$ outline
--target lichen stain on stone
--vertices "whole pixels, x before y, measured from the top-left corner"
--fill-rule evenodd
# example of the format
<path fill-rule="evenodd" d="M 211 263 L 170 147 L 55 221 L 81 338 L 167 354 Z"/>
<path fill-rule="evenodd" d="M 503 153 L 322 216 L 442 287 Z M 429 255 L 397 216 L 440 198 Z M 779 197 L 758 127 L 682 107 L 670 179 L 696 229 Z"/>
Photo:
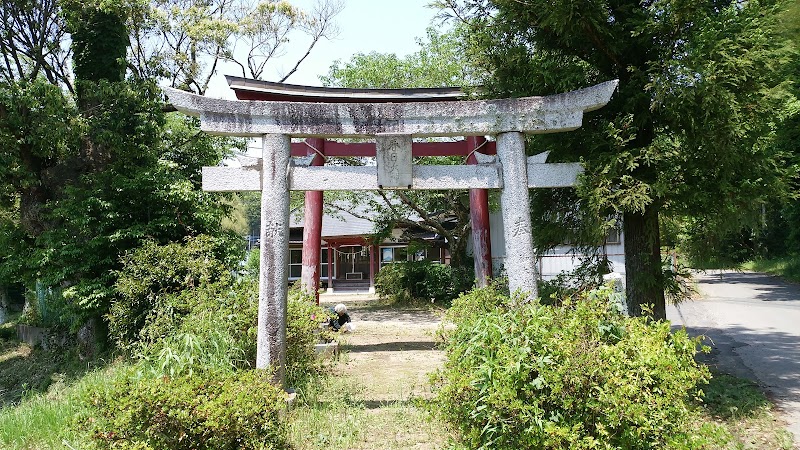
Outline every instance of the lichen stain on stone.
<path fill-rule="evenodd" d="M 334 105 L 326 104 L 304 103 L 290 103 L 287 102 L 279 104 L 273 112 L 276 125 L 283 129 L 292 130 L 296 132 L 311 129 L 324 129 L 326 134 L 343 134 L 343 124 L 338 109 Z"/>
<path fill-rule="evenodd" d="M 375 105 L 367 104 L 349 104 L 346 107 L 353 124 L 354 132 L 361 134 L 375 134 L 396 131 L 400 129 L 404 112 L 401 105 L 388 104 L 378 110 Z"/>

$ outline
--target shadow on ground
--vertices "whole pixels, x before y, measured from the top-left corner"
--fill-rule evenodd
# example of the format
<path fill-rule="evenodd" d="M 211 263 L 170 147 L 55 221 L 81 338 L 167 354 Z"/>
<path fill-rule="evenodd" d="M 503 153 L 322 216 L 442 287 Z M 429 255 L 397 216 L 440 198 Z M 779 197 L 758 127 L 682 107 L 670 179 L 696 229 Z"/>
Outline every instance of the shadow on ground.
<path fill-rule="evenodd" d="M 373 352 L 388 351 L 418 351 L 433 350 L 437 349 L 437 343 L 433 341 L 411 341 L 407 342 L 387 342 L 375 344 L 355 345 L 347 345 L 345 350 L 351 353 Z"/>
<path fill-rule="evenodd" d="M 786 281 L 778 277 L 762 273 L 736 272 L 724 272 L 717 274 L 706 272 L 698 277 L 702 284 L 715 286 L 728 285 L 738 286 L 747 285 L 758 286 L 755 289 L 755 295 L 746 297 L 749 299 L 766 302 L 788 302 L 800 300 L 800 285 L 787 283 Z"/>
<path fill-rule="evenodd" d="M 691 327 L 686 330 L 692 336 L 704 336 L 704 344 L 711 348 L 710 354 L 700 354 L 698 358 L 716 372 L 730 374 L 740 378 L 744 378 L 765 388 L 774 396 L 786 399 L 796 399 L 800 394 L 800 346 L 795 335 L 778 331 L 756 330 L 740 326 L 728 326 L 724 327 Z M 756 361 L 757 363 L 744 364 L 743 356 L 749 361 Z M 672 328 L 679 329 L 679 325 Z"/>
<path fill-rule="evenodd" d="M 88 363 L 80 361 L 75 350 L 63 349 L 48 351 L 13 340 L 0 338 L 0 407 L 18 403 L 24 397 L 30 394 L 45 393 L 53 384 L 70 382 L 103 364 L 103 361 Z"/>

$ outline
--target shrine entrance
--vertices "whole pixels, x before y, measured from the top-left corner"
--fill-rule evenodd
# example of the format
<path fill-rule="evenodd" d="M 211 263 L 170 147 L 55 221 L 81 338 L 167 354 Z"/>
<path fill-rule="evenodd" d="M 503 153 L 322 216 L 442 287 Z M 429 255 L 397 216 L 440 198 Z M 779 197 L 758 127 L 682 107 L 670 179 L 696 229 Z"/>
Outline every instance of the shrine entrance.
<path fill-rule="evenodd" d="M 320 226 L 322 192 L 326 190 L 429 189 L 471 189 L 470 196 L 489 189 L 500 189 L 506 256 L 505 270 L 511 291 L 530 297 L 536 297 L 536 269 L 529 208 L 529 188 L 572 186 L 581 168 L 578 164 L 547 164 L 545 154 L 526 157 L 525 134 L 570 131 L 581 126 L 584 113 L 605 106 L 616 88 L 616 80 L 576 91 L 550 96 L 495 100 L 458 100 L 464 96 L 459 89 L 364 90 L 302 87 L 228 77 L 230 85 L 244 101 L 213 99 L 165 87 L 169 100 L 182 113 L 201 116 L 201 130 L 215 134 L 261 138 L 263 157 L 244 160 L 241 168 L 207 167 L 203 170 L 203 189 L 215 191 L 262 191 L 257 368 L 275 367 L 275 381 L 282 385 L 286 352 L 286 315 L 289 208 L 289 190 L 307 190 L 304 246 L 317 251 L 303 252 L 303 285 L 318 286 L 319 272 Z M 424 145 L 412 142 L 414 137 L 468 137 L 455 145 L 467 150 L 471 165 L 430 166 L 413 164 L 413 157 L 423 151 Z M 323 166 L 325 155 L 333 155 L 336 145 L 324 138 L 351 137 L 374 139 L 374 143 L 360 147 L 376 160 L 376 166 Z M 494 136 L 495 157 L 479 150 L 490 146 L 483 136 Z M 472 218 L 481 222 L 482 200 L 474 201 Z M 296 144 L 305 158 L 292 158 Z M 477 240 L 489 225 L 476 227 Z M 292 138 L 310 138 L 292 145 Z"/>

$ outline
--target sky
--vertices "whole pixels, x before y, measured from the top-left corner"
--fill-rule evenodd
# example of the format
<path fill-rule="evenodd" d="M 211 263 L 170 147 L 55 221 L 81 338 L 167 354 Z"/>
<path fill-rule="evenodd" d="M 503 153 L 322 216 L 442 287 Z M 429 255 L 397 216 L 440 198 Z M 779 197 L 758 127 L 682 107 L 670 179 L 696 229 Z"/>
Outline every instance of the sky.
<path fill-rule="evenodd" d="M 382 53 L 394 53 L 401 57 L 414 52 L 419 48 L 415 39 L 424 37 L 426 28 L 431 25 L 437 10 L 426 7 L 430 0 L 344 0 L 344 10 L 335 18 L 340 33 L 331 41 L 324 40 L 319 43 L 297 71 L 285 83 L 315 86 L 321 86 L 318 76 L 327 74 L 329 68 L 335 60 L 348 61 L 356 52 L 368 53 L 374 51 Z M 234 98 L 224 78 L 225 74 L 241 75 L 231 68 L 227 70 L 223 67 L 213 79 L 206 95 L 215 97 Z M 271 69 L 264 78 L 268 81 L 276 81 L 280 79 L 280 74 L 288 72 L 298 57 L 293 55 L 290 50 L 283 58 L 271 64 Z M 316 0 L 291 0 L 292 4 L 307 11 Z M 308 41 L 297 37 L 299 43 L 295 48 L 300 54 L 304 51 Z"/>

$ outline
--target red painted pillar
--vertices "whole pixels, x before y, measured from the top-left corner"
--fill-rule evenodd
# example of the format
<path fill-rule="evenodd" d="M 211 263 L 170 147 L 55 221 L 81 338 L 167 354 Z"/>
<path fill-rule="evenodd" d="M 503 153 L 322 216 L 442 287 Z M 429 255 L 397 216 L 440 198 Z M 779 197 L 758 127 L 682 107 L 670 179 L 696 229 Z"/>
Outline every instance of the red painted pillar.
<path fill-rule="evenodd" d="M 317 304 L 319 304 L 319 275 L 321 242 L 323 191 L 305 191 L 302 263 L 301 284 L 304 290 L 315 295 Z M 316 138 L 310 138 L 305 141 L 308 146 L 307 155 L 317 155 L 312 161 L 311 166 L 320 166 L 324 164 L 324 139 Z"/>
<path fill-rule="evenodd" d="M 333 268 L 333 263 L 332 258 L 334 257 L 335 253 L 330 242 L 328 242 L 327 253 L 327 262 L 328 284 L 328 292 L 333 292 L 333 272 L 332 274 Z"/>
<path fill-rule="evenodd" d="M 474 269 L 478 287 L 487 286 L 492 275 L 491 243 L 489 217 L 488 189 L 470 189 L 470 207 L 474 255 Z M 474 151 L 480 151 L 481 146 L 486 145 L 486 138 L 481 136 L 466 137 L 469 155 L 467 164 L 477 164 L 477 160 L 474 155 Z"/>
<path fill-rule="evenodd" d="M 370 286 L 369 290 L 371 294 L 375 292 L 375 278 L 376 272 L 375 268 L 377 260 L 376 256 L 377 248 L 379 248 L 375 245 L 369 245 L 370 263 L 370 272 L 369 276 Z"/>

